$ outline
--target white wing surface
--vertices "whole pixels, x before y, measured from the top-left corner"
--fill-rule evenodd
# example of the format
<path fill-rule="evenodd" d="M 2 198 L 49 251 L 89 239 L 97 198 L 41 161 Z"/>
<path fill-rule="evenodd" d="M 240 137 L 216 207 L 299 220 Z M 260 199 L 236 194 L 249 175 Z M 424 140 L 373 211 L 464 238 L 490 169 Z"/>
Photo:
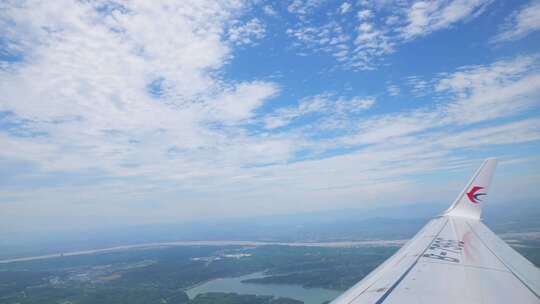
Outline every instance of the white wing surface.
<path fill-rule="evenodd" d="M 396 253 L 361 281 L 332 302 L 332 304 L 391 303 L 416 303 L 420 304 L 445 303 L 540 303 L 540 270 L 509 246 L 486 227 L 480 220 L 481 211 L 496 164 L 496 159 L 487 159 L 448 210 L 441 216 L 432 220 L 412 239 Z"/>

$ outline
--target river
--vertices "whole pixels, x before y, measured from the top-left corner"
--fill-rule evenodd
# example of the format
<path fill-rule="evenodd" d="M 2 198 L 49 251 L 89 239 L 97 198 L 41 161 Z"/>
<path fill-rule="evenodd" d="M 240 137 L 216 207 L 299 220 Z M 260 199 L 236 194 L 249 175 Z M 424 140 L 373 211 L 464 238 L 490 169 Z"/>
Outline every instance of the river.
<path fill-rule="evenodd" d="M 225 278 L 215 279 L 187 290 L 187 293 L 190 298 L 194 298 L 197 294 L 211 292 L 232 292 L 240 294 L 270 295 L 277 297 L 285 297 L 300 300 L 307 304 L 319 304 L 325 301 L 332 300 L 342 293 L 339 291 L 321 288 L 305 288 L 299 285 L 271 284 L 265 284 L 243 283 L 241 281 L 254 278 L 264 277 L 263 273 L 260 272 L 233 278 Z"/>
<path fill-rule="evenodd" d="M 315 247 L 338 248 L 345 248 L 365 246 L 385 246 L 400 245 L 404 244 L 407 240 L 375 240 L 353 241 L 331 242 L 274 242 L 252 241 L 225 241 L 179 241 L 135 244 L 118 246 L 106 248 L 87 250 L 58 253 L 54 253 L 45 255 L 9 258 L 0 260 L 0 264 L 55 258 L 62 257 L 84 255 L 106 253 L 136 249 L 148 249 L 158 247 L 187 246 L 255 246 L 274 245 L 298 247 Z"/>

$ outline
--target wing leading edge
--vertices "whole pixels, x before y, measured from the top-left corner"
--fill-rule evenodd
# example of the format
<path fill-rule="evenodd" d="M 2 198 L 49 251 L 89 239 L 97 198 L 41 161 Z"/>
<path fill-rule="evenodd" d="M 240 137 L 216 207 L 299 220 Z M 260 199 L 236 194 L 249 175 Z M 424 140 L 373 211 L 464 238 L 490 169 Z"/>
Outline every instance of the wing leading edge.
<path fill-rule="evenodd" d="M 432 220 L 418 232 L 416 236 L 407 243 L 397 252 L 361 281 L 332 302 L 332 304 L 397 303 L 540 303 L 540 270 L 509 246 L 486 227 L 480 220 L 481 211 L 496 164 L 496 159 L 487 159 L 448 210 L 439 217 Z"/>

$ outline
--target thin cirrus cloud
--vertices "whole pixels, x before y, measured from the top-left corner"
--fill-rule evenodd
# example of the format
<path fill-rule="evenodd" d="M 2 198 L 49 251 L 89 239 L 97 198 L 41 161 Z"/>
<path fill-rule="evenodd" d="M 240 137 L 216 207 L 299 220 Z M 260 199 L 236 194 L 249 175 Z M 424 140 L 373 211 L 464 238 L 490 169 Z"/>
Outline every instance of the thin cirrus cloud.
<path fill-rule="evenodd" d="M 442 94 L 443 102 L 435 107 L 418 108 L 413 110 L 394 114 L 387 114 L 368 118 L 359 125 L 360 132 L 344 139 L 348 143 L 372 143 L 383 142 L 389 138 L 397 137 L 422 132 L 427 132 L 445 127 L 472 124 L 518 114 L 538 106 L 538 98 L 540 94 L 540 72 L 538 68 L 538 56 L 527 56 L 505 60 L 501 60 L 486 66 L 461 67 L 457 72 L 442 74 L 433 80 L 434 84 L 432 88 L 424 85 L 424 90 Z"/>
<path fill-rule="evenodd" d="M 271 129 L 285 126 L 297 119 L 313 114 L 321 113 L 323 117 L 334 116 L 338 115 L 340 116 L 353 114 L 364 111 L 372 107 L 375 102 L 374 98 L 365 98 L 355 97 L 348 99 L 341 97 L 336 97 L 329 94 L 323 94 L 305 98 L 299 101 L 298 106 L 280 108 L 274 112 L 269 114 L 265 117 L 263 119 L 265 127 Z"/>
<path fill-rule="evenodd" d="M 494 43 L 500 42 L 516 40 L 524 37 L 533 32 L 540 30 L 540 1 L 533 1 L 523 6 L 511 16 L 507 22 L 503 27 L 503 30 L 495 36 L 492 40 Z"/>
<path fill-rule="evenodd" d="M 407 40 L 413 38 L 427 35 L 435 31 L 447 28 L 456 23 L 465 20 L 469 18 L 473 18 L 477 15 L 482 13 L 485 8 L 493 1 L 489 0 L 483 0 L 465 1 L 458 0 L 454 1 L 420 1 L 414 2 L 406 12 L 406 19 L 405 26 L 399 29 L 401 36 Z"/>
<path fill-rule="evenodd" d="M 261 1 L 101 1 L 87 2 L 63 0 L 47 3 L 36 1 L 3 3 L 0 13 L 0 146 L 0 166 L 4 172 L 0 194 L 0 231 L 17 231 L 39 225 L 50 228 L 62 225 L 97 225 L 100 221 L 127 224 L 217 217 L 296 212 L 403 202 L 407 198 L 413 199 L 422 183 L 430 183 L 430 191 L 445 193 L 449 187 L 421 178 L 439 171 L 465 173 L 486 154 L 503 155 L 503 164 L 535 163 L 534 156 L 509 147 L 519 145 L 533 151 L 540 138 L 540 127 L 537 112 L 540 93 L 539 57 L 533 52 L 490 57 L 472 57 L 453 65 L 435 60 L 430 63 L 437 72 L 428 72 L 421 57 L 403 65 L 393 62 L 381 65 L 387 55 L 400 52 L 401 46 L 416 40 L 423 49 L 433 46 L 419 38 L 445 34 L 447 28 L 466 29 L 470 20 L 483 17 L 493 6 L 491 1 L 470 1 L 396 2 L 393 10 L 389 10 L 389 2 L 296 0 L 280 4 Z M 510 30 L 525 41 L 531 26 L 523 11 L 534 4 L 516 6 L 499 37 Z M 524 198 L 537 196 L 532 192 L 522 194 Z M 17 214 L 27 214 L 24 220 L 18 220 Z"/>

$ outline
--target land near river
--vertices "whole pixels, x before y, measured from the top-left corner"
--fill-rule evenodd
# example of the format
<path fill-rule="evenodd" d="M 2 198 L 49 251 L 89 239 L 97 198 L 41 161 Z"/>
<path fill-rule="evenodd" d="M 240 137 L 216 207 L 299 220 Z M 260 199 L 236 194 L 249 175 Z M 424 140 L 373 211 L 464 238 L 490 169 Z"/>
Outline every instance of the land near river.
<path fill-rule="evenodd" d="M 400 248 L 399 243 L 385 242 L 351 246 L 344 243 L 327 246 L 323 244 L 269 244 L 260 242 L 236 244 L 210 244 L 201 242 L 197 244 L 141 246 L 79 254 L 57 256 L 41 259 L 14 261 L 0 265 L 0 303 L 42 304 L 53 303 L 131 303 L 241 304 L 245 303 L 268 304 L 297 304 L 302 303 L 292 296 L 286 298 L 254 292 L 250 295 L 231 292 L 213 292 L 208 290 L 188 297 L 186 290 L 216 279 L 238 277 L 256 273 L 264 273 L 264 277 L 242 281 L 242 283 L 275 284 L 342 291 L 352 286 Z M 515 248 L 538 265 L 540 261 L 538 241 L 511 235 Z"/>
<path fill-rule="evenodd" d="M 216 278 L 233 277 L 264 271 L 270 276 L 296 273 L 304 277 L 303 281 L 293 283 L 309 287 L 319 287 L 345 291 L 398 249 L 399 245 L 384 245 L 327 247 L 270 245 L 231 245 L 227 246 L 209 245 L 192 245 L 187 246 L 154 247 L 58 257 L 45 259 L 14 262 L 0 265 L 0 303 L 188 303 L 267 303 L 271 304 L 296 303 L 289 299 L 269 298 L 245 298 L 241 295 L 218 296 L 212 293 L 188 298 L 185 292 L 189 288 Z"/>
<path fill-rule="evenodd" d="M 96 249 L 90 250 L 76 251 L 34 256 L 21 257 L 6 259 L 0 259 L 0 264 L 29 261 L 36 260 L 72 256 L 95 254 L 137 249 L 149 249 L 161 247 L 184 246 L 253 246 L 274 245 L 298 247 L 316 247 L 339 248 L 345 248 L 363 246 L 389 246 L 402 245 L 407 240 L 372 240 L 352 241 L 330 242 L 276 242 L 250 241 L 221 240 L 217 241 L 178 241 L 168 242 L 146 243 L 127 245 Z"/>

